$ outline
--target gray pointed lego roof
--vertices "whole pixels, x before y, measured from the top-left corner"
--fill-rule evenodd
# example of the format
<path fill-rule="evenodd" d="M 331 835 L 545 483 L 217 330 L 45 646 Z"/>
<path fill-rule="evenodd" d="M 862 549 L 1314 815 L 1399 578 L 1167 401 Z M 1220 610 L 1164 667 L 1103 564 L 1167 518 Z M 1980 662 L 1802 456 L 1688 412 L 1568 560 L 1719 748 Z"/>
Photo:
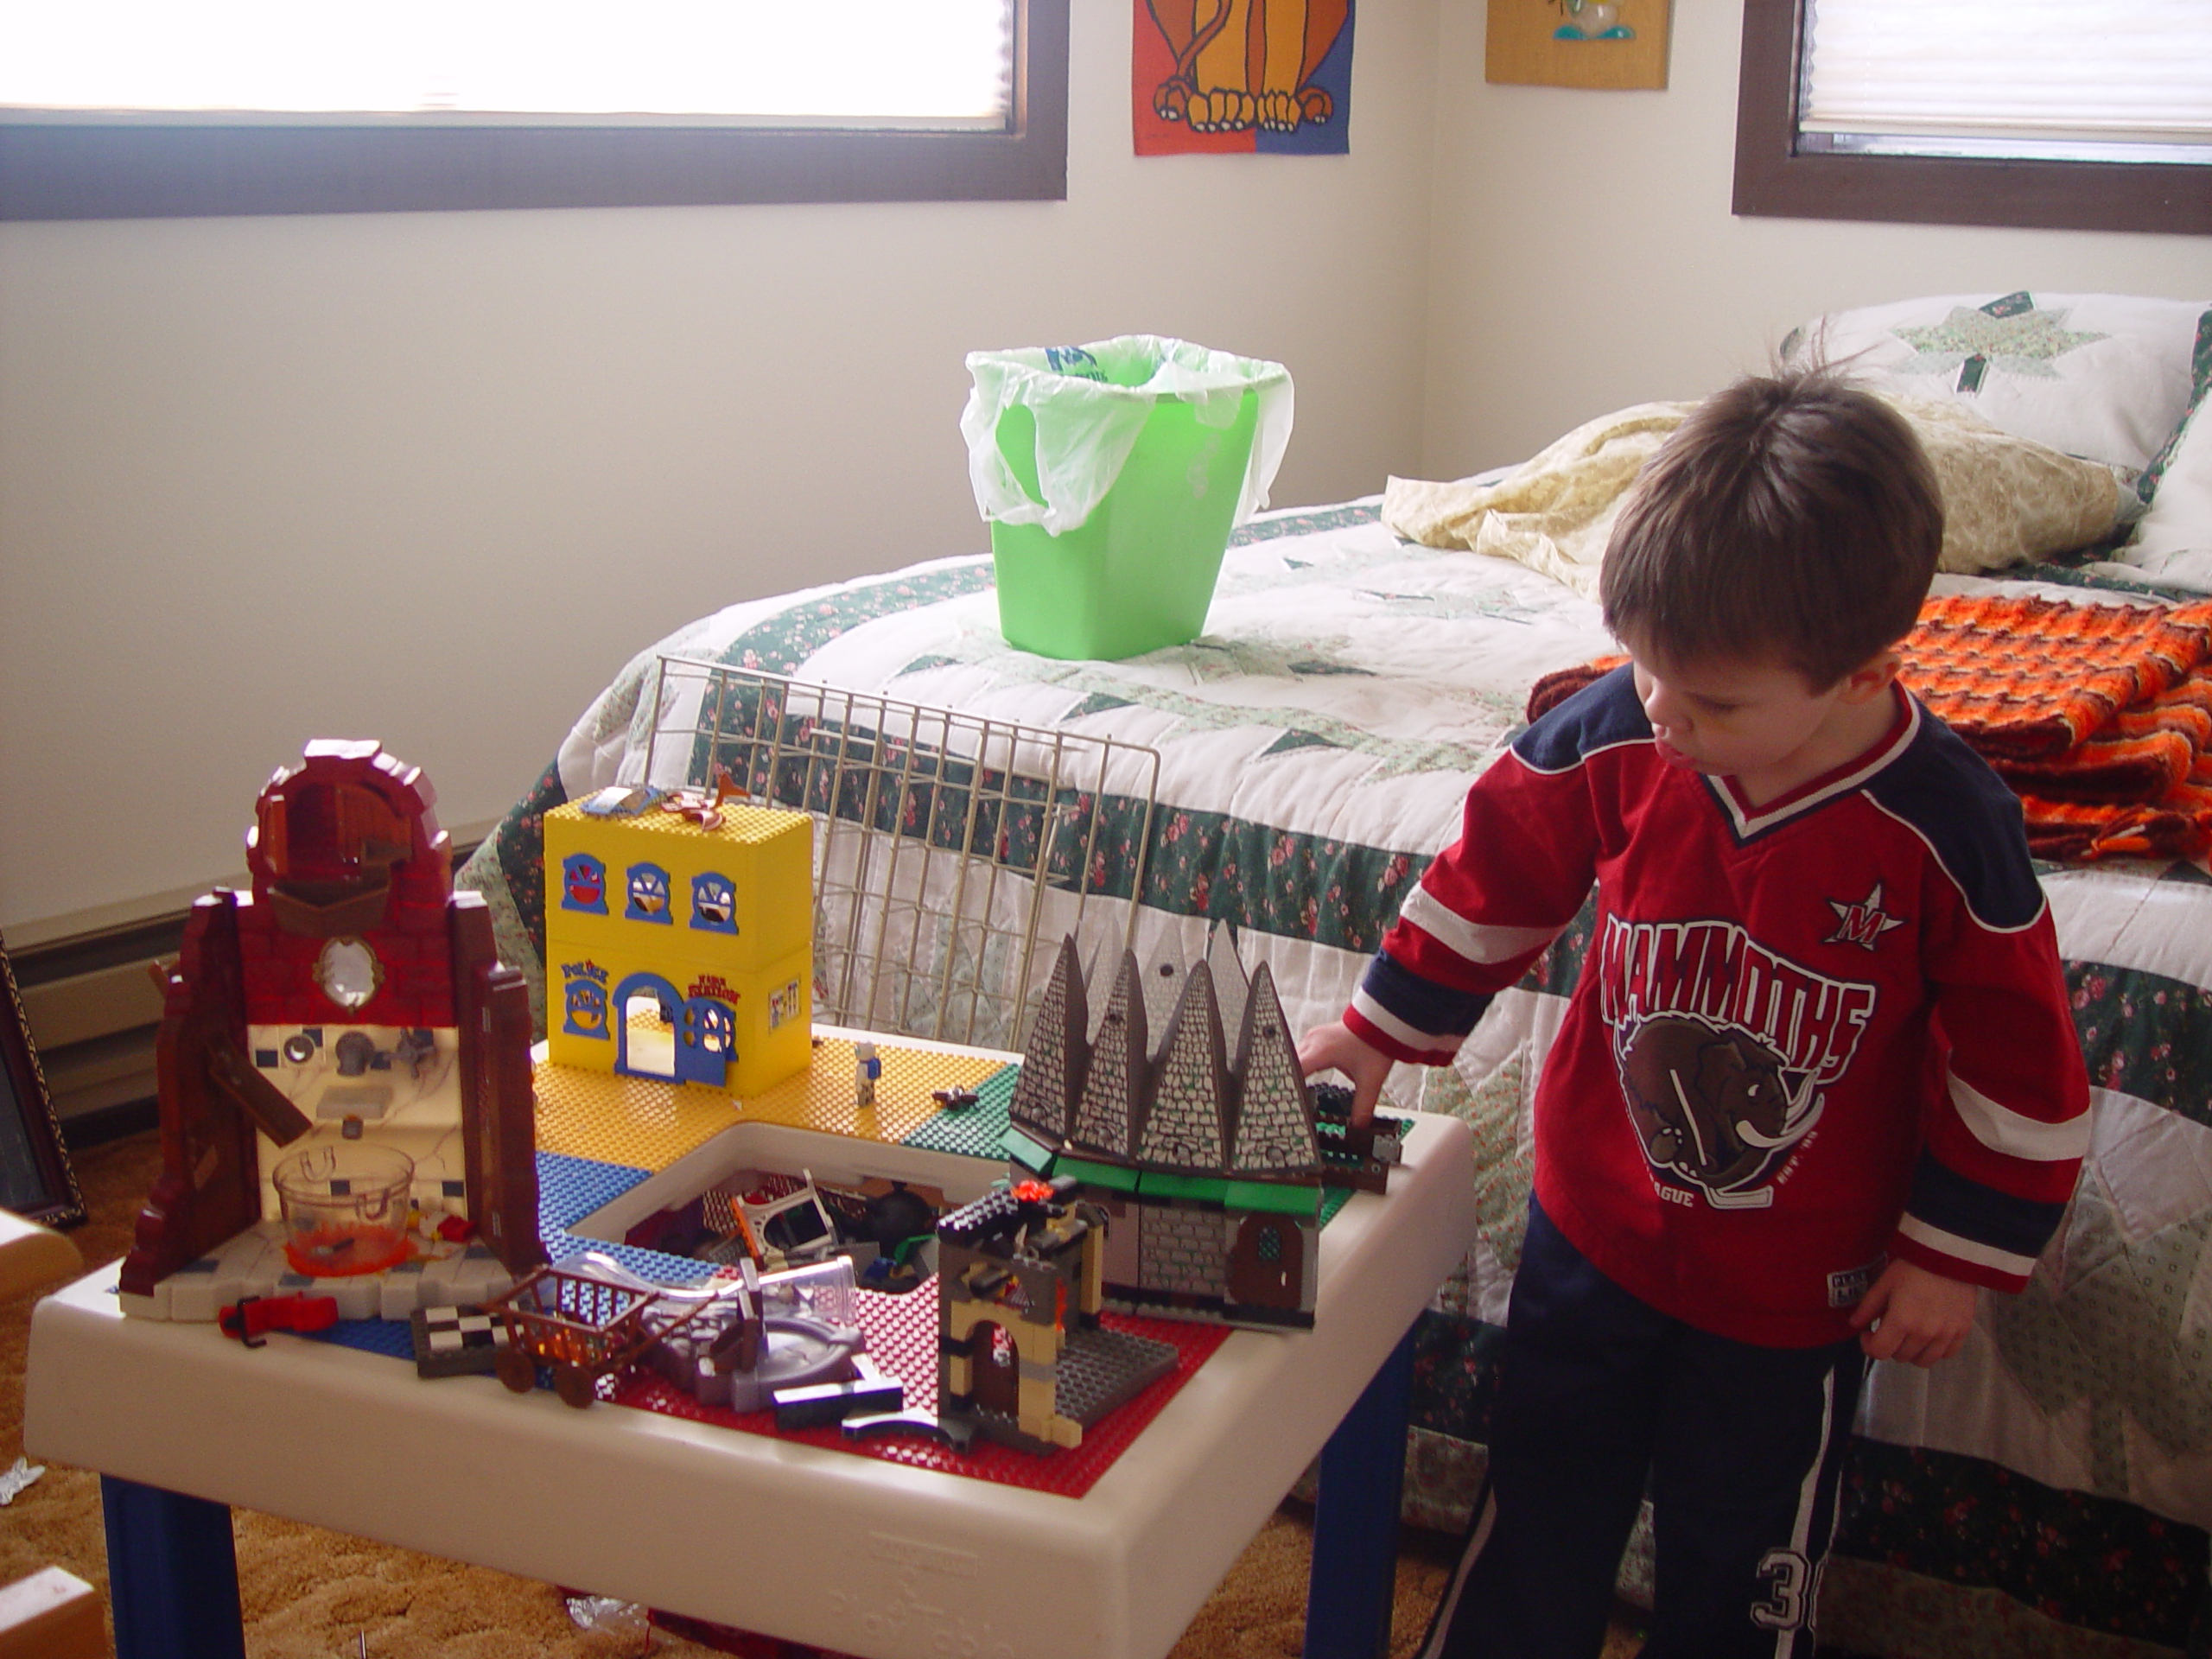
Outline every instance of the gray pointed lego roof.
<path fill-rule="evenodd" d="M 1166 954 L 1164 946 L 1145 964 L 1140 978 L 1146 1007 L 1147 1036 L 1151 1046 L 1147 1058 L 1156 1068 L 1163 1057 L 1173 1020 L 1186 985 L 1181 961 Z"/>
<path fill-rule="evenodd" d="M 1243 1028 L 1249 991 L 1248 978 L 1238 954 L 1236 933 L 1231 924 L 1217 921 L 1210 928 L 1205 958 L 1223 1030 L 1230 1044 L 1236 1044 Z M 1236 1058 L 1232 1050 L 1230 1056 L 1232 1065 Z"/>
<path fill-rule="evenodd" d="M 1111 997 L 1111 979 L 1122 970 L 1121 953 L 1097 944 L 1079 969 L 1086 988 L 1086 1025 L 1084 1028 L 1085 1042 L 1096 1042 Z"/>
<path fill-rule="evenodd" d="M 1321 1162 L 1310 1108 L 1288 1024 L 1264 963 L 1247 979 L 1229 929 L 1216 927 L 1204 959 L 1185 973 L 1157 962 L 1145 969 L 1126 951 L 1117 963 L 1110 991 L 1102 995 L 1102 963 L 1081 969 L 1071 938 L 1064 942 L 1030 1037 L 1010 1116 L 1027 1133 L 1090 1155 L 1184 1173 L 1255 1177 L 1318 1177 Z"/>
<path fill-rule="evenodd" d="M 1077 963 L 1074 941 L 1071 935 L 1062 940 L 1043 999 L 1033 1024 L 1008 1113 L 1013 1123 L 1033 1136 L 1055 1147 L 1067 1140 L 1089 1053 L 1084 979 Z"/>
<path fill-rule="evenodd" d="M 1071 1145 L 1126 1161 L 1133 1157 L 1135 1141 L 1141 1130 L 1145 1091 L 1150 1071 L 1147 1040 L 1147 1012 L 1135 957 L 1125 953 L 1110 995 L 1104 1000 L 1093 1028 L 1089 1058 L 1070 1138 Z"/>
<path fill-rule="evenodd" d="M 1295 1046 L 1268 966 L 1263 961 L 1252 975 L 1237 1061 L 1241 1093 L 1230 1168 L 1236 1174 L 1305 1174 L 1319 1171 L 1320 1157 L 1308 1094 L 1297 1060 Z"/>
<path fill-rule="evenodd" d="M 1222 1172 L 1226 1164 L 1234 1090 L 1227 1061 L 1226 1045 L 1211 987 L 1211 969 L 1201 961 L 1186 975 L 1173 976 L 1181 987 L 1169 1016 L 1136 1155 L 1141 1163 L 1193 1173 Z"/>

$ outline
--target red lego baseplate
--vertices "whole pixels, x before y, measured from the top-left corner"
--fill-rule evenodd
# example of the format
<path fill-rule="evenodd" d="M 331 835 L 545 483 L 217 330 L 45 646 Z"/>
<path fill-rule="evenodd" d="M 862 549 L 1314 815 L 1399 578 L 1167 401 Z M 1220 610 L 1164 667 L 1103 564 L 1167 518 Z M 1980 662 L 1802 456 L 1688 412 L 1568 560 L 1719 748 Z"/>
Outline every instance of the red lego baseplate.
<path fill-rule="evenodd" d="M 836 1425 L 779 1433 L 772 1410 L 742 1414 L 704 1404 L 655 1373 L 640 1368 L 616 1384 L 607 1397 L 616 1403 L 749 1433 L 770 1435 L 859 1455 L 1073 1497 L 1082 1497 L 1230 1333 L 1227 1326 L 1109 1313 L 1100 1316 L 1107 1327 L 1172 1344 L 1179 1355 L 1176 1371 L 1148 1386 L 1085 1433 L 1081 1445 L 1045 1455 L 1028 1454 L 979 1437 L 964 1453 L 919 1435 L 889 1436 L 857 1442 L 848 1440 Z M 931 1408 L 937 1393 L 938 1309 L 934 1278 L 907 1294 L 856 1292 L 859 1320 L 868 1337 L 868 1354 L 880 1368 L 906 1384 L 907 1408 Z"/>

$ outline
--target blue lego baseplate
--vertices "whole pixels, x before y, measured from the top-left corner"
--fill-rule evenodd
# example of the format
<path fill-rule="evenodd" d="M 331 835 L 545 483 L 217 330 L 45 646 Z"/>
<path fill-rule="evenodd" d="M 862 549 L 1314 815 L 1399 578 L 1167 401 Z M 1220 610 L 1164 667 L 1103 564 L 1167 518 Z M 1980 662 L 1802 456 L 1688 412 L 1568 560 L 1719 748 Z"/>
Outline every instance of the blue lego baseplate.
<path fill-rule="evenodd" d="M 306 1333 L 313 1339 L 407 1361 L 411 1364 L 415 1359 L 410 1324 L 406 1319 L 389 1320 L 378 1319 L 342 1320 L 323 1331 Z"/>
<path fill-rule="evenodd" d="M 537 1154 L 541 1236 L 549 1261 L 556 1261 L 587 1249 L 612 1256 L 630 1270 L 658 1284 L 692 1284 L 706 1278 L 715 1270 L 713 1264 L 620 1243 L 573 1236 L 567 1230 L 651 1177 L 651 1172 L 568 1155 L 541 1152 Z"/>

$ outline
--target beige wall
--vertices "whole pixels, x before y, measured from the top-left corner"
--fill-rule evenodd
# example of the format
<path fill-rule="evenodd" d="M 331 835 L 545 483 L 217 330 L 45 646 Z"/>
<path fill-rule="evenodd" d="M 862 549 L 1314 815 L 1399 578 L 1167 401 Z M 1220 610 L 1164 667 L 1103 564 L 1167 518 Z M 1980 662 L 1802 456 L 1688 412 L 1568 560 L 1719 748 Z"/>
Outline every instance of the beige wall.
<path fill-rule="evenodd" d="M 258 786 L 311 735 L 372 736 L 428 770 L 448 825 L 493 818 L 531 783 L 584 703 L 629 655 L 681 621 L 734 600 L 984 546 L 957 430 L 968 350 L 1156 331 L 1287 363 L 1300 404 L 1277 504 L 1342 499 L 1417 462 L 1433 7 L 1426 2 L 1369 6 L 1358 32 L 1351 157 L 1135 159 L 1129 152 L 1129 0 L 1074 0 L 1069 199 L 1065 203 L 714 208 L 4 226 L 0 245 L 0 929 L 29 940 L 58 914 L 204 883 L 241 866 L 238 842 Z"/>
<path fill-rule="evenodd" d="M 1670 85 L 1663 92 L 1601 92 L 1487 85 L 1483 80 L 1483 3 L 1447 0 L 1440 8 L 1438 118 L 1423 465 L 1427 476 L 1450 477 L 1519 459 L 1586 418 L 1641 400 L 1697 396 L 1764 360 L 1792 326 L 1826 309 L 1929 294 L 2031 288 L 2212 298 L 2212 238 L 1979 230 L 1732 218 L 1730 208 L 1741 5 L 1734 0 L 1675 0 Z"/>
<path fill-rule="evenodd" d="M 2212 296 L 2212 240 L 1733 220 L 1728 207 L 1739 7 L 1732 0 L 1678 0 L 1671 90 L 1646 95 L 1484 86 L 1481 0 L 1374 0 L 1358 17 L 1352 156 L 1343 159 L 1133 158 L 1128 152 L 1128 0 L 1075 0 L 1069 200 L 1054 204 L 649 210 L 0 226 L 0 929 L 30 940 L 76 915 L 227 875 L 256 790 L 310 735 L 374 735 L 430 772 L 449 824 L 490 820 L 528 785 L 585 702 L 629 654 L 682 620 L 734 600 L 982 546 L 956 427 L 968 349 L 1160 331 L 1287 363 L 1300 395 L 1279 505 L 1373 491 L 1390 471 L 1447 476 L 1520 457 L 1592 413 L 1649 397 L 1694 395 L 1757 360 L 1791 323 L 1822 308 L 1922 293 L 2019 285 Z"/>

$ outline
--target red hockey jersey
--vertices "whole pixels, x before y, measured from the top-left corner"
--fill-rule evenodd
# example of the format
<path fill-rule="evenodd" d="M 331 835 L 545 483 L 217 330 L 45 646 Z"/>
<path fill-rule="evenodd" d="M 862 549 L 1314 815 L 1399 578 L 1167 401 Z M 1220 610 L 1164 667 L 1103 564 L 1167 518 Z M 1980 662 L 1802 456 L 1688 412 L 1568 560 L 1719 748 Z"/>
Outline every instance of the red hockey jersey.
<path fill-rule="evenodd" d="M 1902 690 L 1890 736 L 1848 766 L 1755 808 L 1729 779 L 1690 772 L 1662 760 L 1625 667 L 1532 724 L 1468 793 L 1461 838 L 1433 861 L 1367 972 L 1345 1020 L 1366 1041 L 1401 1061 L 1447 1064 L 1494 993 L 1514 982 L 1598 889 L 1594 934 L 1535 1101 L 1535 1193 L 1550 1217 L 1606 1275 L 1662 1313 L 1719 1335 L 1777 1347 L 1845 1339 L 1850 1311 L 1891 1255 L 1987 1287 L 2018 1290 L 2061 1217 L 2088 1142 L 2088 1090 L 2047 907 L 2031 867 L 2016 798 L 1955 735 Z"/>

